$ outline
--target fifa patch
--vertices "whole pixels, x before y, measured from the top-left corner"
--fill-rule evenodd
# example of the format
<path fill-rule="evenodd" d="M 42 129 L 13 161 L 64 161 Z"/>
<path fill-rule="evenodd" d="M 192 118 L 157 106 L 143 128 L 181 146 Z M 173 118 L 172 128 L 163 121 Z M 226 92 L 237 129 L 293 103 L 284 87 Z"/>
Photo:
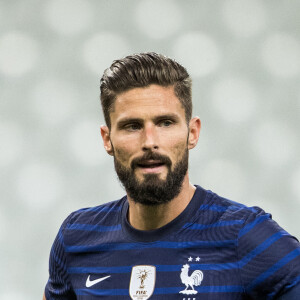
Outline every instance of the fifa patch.
<path fill-rule="evenodd" d="M 130 281 L 129 292 L 131 299 L 136 300 L 145 300 L 149 299 L 152 295 L 154 291 L 156 278 L 156 268 L 155 266 L 147 265 L 137 265 L 132 268 L 131 276 Z"/>

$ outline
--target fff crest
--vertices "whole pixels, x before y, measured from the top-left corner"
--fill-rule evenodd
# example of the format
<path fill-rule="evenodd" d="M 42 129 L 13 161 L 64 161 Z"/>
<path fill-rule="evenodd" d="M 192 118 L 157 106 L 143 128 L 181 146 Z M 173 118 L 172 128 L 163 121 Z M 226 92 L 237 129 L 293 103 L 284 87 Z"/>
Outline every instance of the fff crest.
<path fill-rule="evenodd" d="M 149 299 L 152 295 L 154 290 L 156 278 L 156 270 L 155 266 L 147 265 L 137 265 L 132 268 L 131 276 L 130 281 L 129 292 L 131 299 L 136 300 L 145 300 Z"/>

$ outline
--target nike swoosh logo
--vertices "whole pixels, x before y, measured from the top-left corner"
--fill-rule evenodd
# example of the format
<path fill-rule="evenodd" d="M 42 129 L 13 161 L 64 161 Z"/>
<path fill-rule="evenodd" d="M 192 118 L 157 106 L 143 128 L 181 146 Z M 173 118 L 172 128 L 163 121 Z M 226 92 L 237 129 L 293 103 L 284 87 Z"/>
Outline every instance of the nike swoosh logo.
<path fill-rule="evenodd" d="M 90 275 L 89 275 L 86 282 L 86 287 L 88 287 L 88 288 L 110 277 L 111 277 L 111 275 L 103 277 L 98 279 L 92 280 L 90 280 Z"/>

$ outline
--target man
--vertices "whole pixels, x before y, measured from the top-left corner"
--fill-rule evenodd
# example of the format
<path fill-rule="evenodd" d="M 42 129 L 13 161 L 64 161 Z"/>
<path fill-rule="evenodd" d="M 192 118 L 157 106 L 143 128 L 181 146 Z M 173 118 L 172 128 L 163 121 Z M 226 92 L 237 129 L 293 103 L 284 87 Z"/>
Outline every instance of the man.
<path fill-rule="evenodd" d="M 63 223 L 55 240 L 50 255 L 49 277 L 44 296 L 47 300 L 56 299 L 179 299 L 183 300 L 214 299 L 299 299 L 300 265 L 300 247 L 298 241 L 281 228 L 259 207 L 250 208 L 224 198 L 189 182 L 188 167 L 189 150 L 193 149 L 198 141 L 201 124 L 198 117 L 192 118 L 191 80 L 185 68 L 173 60 L 155 53 L 143 53 L 115 61 L 105 72 L 101 80 L 101 100 L 106 126 L 100 127 L 105 149 L 114 159 L 115 170 L 126 191 L 126 196 L 119 200 L 95 207 L 74 212 Z"/>

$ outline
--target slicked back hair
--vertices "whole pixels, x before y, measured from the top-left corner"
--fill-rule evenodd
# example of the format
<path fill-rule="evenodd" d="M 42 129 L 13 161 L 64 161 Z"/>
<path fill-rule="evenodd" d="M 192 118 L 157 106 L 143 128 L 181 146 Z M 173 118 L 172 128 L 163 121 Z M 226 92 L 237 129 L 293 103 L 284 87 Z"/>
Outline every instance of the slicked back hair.
<path fill-rule="evenodd" d="M 112 65 L 107 69 L 105 70 L 100 82 L 100 98 L 105 121 L 109 129 L 111 128 L 110 113 L 114 108 L 114 103 L 118 95 L 131 89 L 147 87 L 152 84 L 156 84 L 165 87 L 174 86 L 174 93 L 181 103 L 185 111 L 185 115 L 187 123 L 190 121 L 192 114 L 192 84 L 191 79 L 186 69 L 174 60 L 163 55 L 152 52 L 147 53 L 143 53 L 131 55 L 121 59 L 113 61 Z"/>

